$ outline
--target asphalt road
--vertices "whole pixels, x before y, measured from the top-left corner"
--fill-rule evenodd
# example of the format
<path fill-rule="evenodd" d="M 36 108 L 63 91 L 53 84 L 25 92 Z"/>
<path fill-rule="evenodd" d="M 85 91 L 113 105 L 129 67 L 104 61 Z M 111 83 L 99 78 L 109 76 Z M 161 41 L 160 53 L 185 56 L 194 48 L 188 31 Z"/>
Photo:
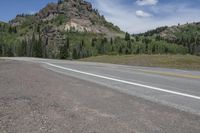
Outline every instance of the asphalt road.
<path fill-rule="evenodd" d="M 0 61 L 0 132 L 45 132 L 97 132 L 124 132 L 136 132 L 147 133 L 164 132 L 171 133 L 175 132 L 186 133 L 200 133 L 200 72 L 196 71 L 188 71 L 172 69 L 137 67 L 98 63 L 92 63 L 71 61 L 53 60 L 38 59 L 32 58 L 3 58 L 10 60 Z"/>

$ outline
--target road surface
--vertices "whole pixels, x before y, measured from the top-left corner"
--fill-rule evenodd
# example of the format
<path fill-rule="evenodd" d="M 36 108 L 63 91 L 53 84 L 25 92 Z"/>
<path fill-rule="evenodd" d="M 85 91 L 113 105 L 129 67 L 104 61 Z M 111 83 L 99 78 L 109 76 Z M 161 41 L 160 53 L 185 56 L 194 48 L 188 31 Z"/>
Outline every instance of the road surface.
<path fill-rule="evenodd" d="M 0 132 L 17 132 L 21 133 L 32 132 L 54 132 L 58 133 L 65 132 L 100 132 L 104 133 L 107 132 L 111 133 L 122 132 L 148 133 L 163 132 L 172 133 L 176 132 L 185 133 L 200 133 L 200 72 L 196 71 L 188 71 L 172 69 L 127 66 L 108 64 L 71 61 L 53 60 L 30 58 L 6 58 L 0 61 Z"/>

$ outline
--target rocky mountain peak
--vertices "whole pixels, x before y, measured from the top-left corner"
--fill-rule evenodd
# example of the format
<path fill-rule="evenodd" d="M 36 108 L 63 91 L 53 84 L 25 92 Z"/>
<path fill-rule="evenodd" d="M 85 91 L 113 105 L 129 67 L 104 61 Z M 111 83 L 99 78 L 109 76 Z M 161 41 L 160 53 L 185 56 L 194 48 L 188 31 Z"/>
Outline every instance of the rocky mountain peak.
<path fill-rule="evenodd" d="M 51 3 L 47 4 L 47 6 L 42 9 L 37 13 L 33 15 L 25 15 L 23 14 L 18 16 L 9 23 L 14 26 L 18 26 L 22 25 L 28 21 L 32 21 L 32 25 L 37 24 L 43 25 L 43 23 L 48 24 L 50 24 L 54 29 L 62 31 L 68 31 L 70 28 L 79 32 L 88 32 L 99 33 L 110 34 L 114 34 L 117 32 L 121 32 L 119 28 L 115 26 L 111 23 L 107 22 L 103 16 L 99 14 L 98 10 L 93 9 L 92 4 L 83 0 L 60 0 L 56 3 Z"/>
<path fill-rule="evenodd" d="M 46 7 L 41 10 L 40 11 L 37 15 L 41 19 L 48 20 L 53 18 L 52 16 L 56 16 L 62 14 L 69 18 L 73 18 L 84 17 L 93 11 L 93 9 L 91 3 L 81 0 L 67 0 L 61 1 L 61 0 L 57 2 L 59 3 L 51 3 L 46 6 Z M 50 18 L 47 17 L 51 16 Z"/>

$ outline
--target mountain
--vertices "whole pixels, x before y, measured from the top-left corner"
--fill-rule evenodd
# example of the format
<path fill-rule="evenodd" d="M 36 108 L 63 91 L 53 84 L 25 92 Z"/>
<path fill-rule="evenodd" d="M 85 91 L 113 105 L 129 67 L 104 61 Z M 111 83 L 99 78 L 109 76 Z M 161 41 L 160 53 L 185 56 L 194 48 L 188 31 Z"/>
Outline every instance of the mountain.
<path fill-rule="evenodd" d="M 3 38 L 2 40 L 10 40 L 7 38 L 12 38 L 13 42 L 10 41 L 9 44 L 12 45 L 11 43 L 19 43 L 26 42 L 28 46 L 28 52 L 26 49 L 26 56 L 33 56 L 32 47 L 32 42 L 37 41 L 37 43 L 40 41 L 44 50 L 42 57 L 57 58 L 59 55 L 59 51 L 60 47 L 64 45 L 66 41 L 66 38 L 70 39 L 71 47 L 78 45 L 80 42 L 84 41 L 88 43 L 91 42 L 92 38 L 101 38 L 108 37 L 106 38 L 115 37 L 119 35 L 124 34 L 119 27 L 115 26 L 111 23 L 106 21 L 103 15 L 101 15 L 97 10 L 92 7 L 91 3 L 87 2 L 83 0 L 59 0 L 58 3 L 51 3 L 47 4 L 47 6 L 42 9 L 37 13 L 31 15 L 29 14 L 20 14 L 18 15 L 8 23 L 6 29 L 4 26 L 4 31 L 7 31 L 7 33 L 4 32 L 3 36 L 0 39 Z"/>
<path fill-rule="evenodd" d="M 139 36 L 152 37 L 152 38 L 154 37 L 158 40 L 164 40 L 170 43 L 175 43 L 181 45 L 188 48 L 190 54 L 195 54 L 199 55 L 200 53 L 200 22 L 195 22 L 197 23 L 189 23 L 181 25 L 180 24 L 173 26 L 170 27 L 166 26 L 157 28 L 153 30 L 151 30 L 141 34 L 139 34 Z"/>
<path fill-rule="evenodd" d="M 0 21 L 0 24 L 4 24 L 6 22 Z"/>
<path fill-rule="evenodd" d="M 14 19 L 9 22 L 13 26 L 28 26 L 38 24 L 44 26 L 48 25 L 51 26 L 51 29 L 59 31 L 67 31 L 72 30 L 82 32 L 100 33 L 108 35 L 114 35 L 119 32 L 121 32 L 119 28 L 111 23 L 107 22 L 104 17 L 104 16 L 100 15 L 98 11 L 92 8 L 92 7 L 91 3 L 81 0 L 59 0 L 58 3 L 51 3 L 34 15 L 27 15 L 21 14 L 23 15 L 19 15 Z"/>

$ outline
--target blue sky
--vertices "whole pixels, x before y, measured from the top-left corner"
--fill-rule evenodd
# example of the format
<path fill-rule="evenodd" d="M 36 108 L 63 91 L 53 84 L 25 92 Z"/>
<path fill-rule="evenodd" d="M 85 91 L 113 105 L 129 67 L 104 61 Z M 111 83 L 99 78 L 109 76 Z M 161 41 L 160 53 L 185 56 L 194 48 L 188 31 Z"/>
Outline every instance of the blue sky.
<path fill-rule="evenodd" d="M 9 20 L 14 18 L 17 14 L 26 13 L 30 14 L 38 11 L 42 8 L 45 7 L 46 4 L 50 2 L 57 2 L 57 0 L 1 0 L 0 9 L 0 21 L 3 21 L 8 22 Z"/>
<path fill-rule="evenodd" d="M 178 23 L 183 24 L 189 22 L 193 22 L 200 21 L 200 0 L 86 0 L 93 3 L 93 6 L 99 10 L 101 14 L 103 14 L 107 20 L 113 22 L 114 24 L 119 26 L 122 30 L 127 31 L 132 33 L 136 33 L 143 32 L 155 28 L 159 26 L 169 25 L 177 25 Z M 4 21 L 8 21 L 16 16 L 16 14 L 23 13 L 32 13 L 36 12 L 50 2 L 55 2 L 58 0 L 1 0 L 0 11 L 0 20 Z"/>

